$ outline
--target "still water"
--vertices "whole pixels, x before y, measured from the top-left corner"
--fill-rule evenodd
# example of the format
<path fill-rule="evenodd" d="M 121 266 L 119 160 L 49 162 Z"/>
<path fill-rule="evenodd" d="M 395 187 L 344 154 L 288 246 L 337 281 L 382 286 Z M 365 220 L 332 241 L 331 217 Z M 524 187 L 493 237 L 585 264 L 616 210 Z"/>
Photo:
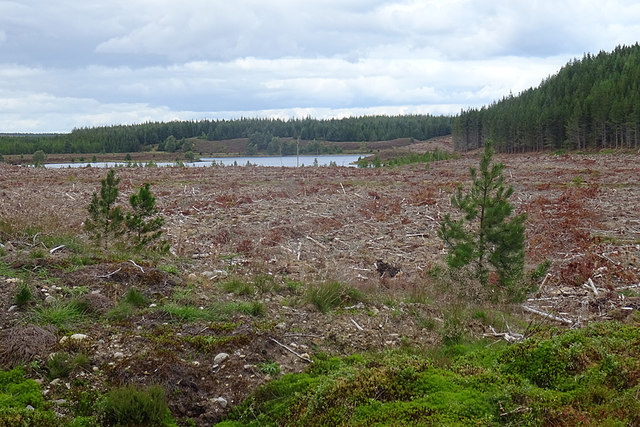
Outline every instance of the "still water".
<path fill-rule="evenodd" d="M 212 166 L 213 164 L 222 166 L 245 166 L 249 165 L 275 167 L 290 167 L 315 166 L 317 161 L 317 166 L 328 166 L 332 164 L 339 166 L 345 166 L 354 167 L 359 157 L 365 157 L 369 154 L 342 154 L 338 155 L 309 155 L 293 156 L 271 157 L 252 157 L 248 156 L 238 157 L 202 157 L 199 161 L 193 162 L 183 162 L 182 165 L 189 167 L 205 167 Z M 128 162 L 77 162 L 73 163 L 57 163 L 45 164 L 45 168 L 79 168 L 88 166 L 95 167 L 107 167 L 126 166 Z M 175 166 L 177 162 L 156 162 L 156 166 Z"/>

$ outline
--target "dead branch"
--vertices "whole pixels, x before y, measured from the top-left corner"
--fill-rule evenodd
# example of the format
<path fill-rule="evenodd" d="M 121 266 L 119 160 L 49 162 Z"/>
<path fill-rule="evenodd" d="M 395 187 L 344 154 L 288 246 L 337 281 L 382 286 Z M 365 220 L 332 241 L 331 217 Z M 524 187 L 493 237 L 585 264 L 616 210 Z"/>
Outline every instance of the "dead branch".
<path fill-rule="evenodd" d="M 65 247 L 65 245 L 61 245 L 57 246 L 49 250 L 50 254 L 52 254 L 56 251 Z"/>
<path fill-rule="evenodd" d="M 102 278 L 106 278 L 110 277 L 115 274 L 122 270 L 122 267 L 121 267 L 116 270 L 110 273 L 103 275 L 99 275 L 95 277 Z"/>
<path fill-rule="evenodd" d="M 135 266 L 139 268 L 144 275 L 144 269 L 133 260 L 130 259 L 129 261 Z"/>
<path fill-rule="evenodd" d="M 573 324 L 573 320 L 565 318 L 553 315 L 553 314 L 546 313 L 536 309 L 529 307 L 525 306 L 521 307 L 526 311 L 531 313 L 536 314 L 542 317 L 557 321 L 563 323 L 571 325 Z"/>
<path fill-rule="evenodd" d="M 350 318 L 351 322 L 356 326 L 358 330 L 363 331 L 364 329 L 352 318 Z"/>
<path fill-rule="evenodd" d="M 306 236 L 306 238 L 316 244 L 320 247 L 325 250 L 327 250 L 327 247 L 321 243 L 309 236 Z"/>
<path fill-rule="evenodd" d="M 510 331 L 505 333 L 500 333 L 496 332 L 493 326 L 489 326 L 490 330 L 491 330 L 491 334 L 483 334 L 484 337 L 499 337 L 510 343 L 523 341 L 524 337 L 523 335 L 518 333 L 514 333 Z"/>
<path fill-rule="evenodd" d="M 303 360 L 309 363 L 312 363 L 312 360 L 308 358 L 303 356 L 295 351 L 288 346 L 281 343 L 274 339 L 275 338 L 270 337 L 269 339 L 276 344 L 280 346 L 293 354 L 302 360 Z"/>

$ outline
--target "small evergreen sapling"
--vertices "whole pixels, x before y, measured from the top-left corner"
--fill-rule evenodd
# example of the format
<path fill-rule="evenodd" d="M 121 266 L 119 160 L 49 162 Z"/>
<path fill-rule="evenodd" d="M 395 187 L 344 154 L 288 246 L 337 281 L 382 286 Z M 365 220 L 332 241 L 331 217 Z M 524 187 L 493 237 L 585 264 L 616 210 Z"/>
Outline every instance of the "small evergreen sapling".
<path fill-rule="evenodd" d="M 106 178 L 101 180 L 101 188 L 99 197 L 95 191 L 88 207 L 89 217 L 85 220 L 84 229 L 90 233 L 92 238 L 98 245 L 104 243 L 105 249 L 108 245 L 110 240 L 118 237 L 123 234 L 124 230 L 123 224 L 124 218 L 120 207 L 116 205 L 117 198 L 119 193 L 118 186 L 120 179 L 115 177 L 115 172 L 113 169 L 108 172 Z"/>
<path fill-rule="evenodd" d="M 452 205 L 464 214 L 460 219 L 454 220 L 447 213 L 438 233 L 448 249 L 447 262 L 451 268 L 458 269 L 470 265 L 474 267 L 475 276 L 483 287 L 498 285 L 490 290 L 503 292 L 508 299 L 515 300 L 524 298 L 524 289 L 519 289 L 524 268 L 525 214 L 512 216 L 513 208 L 508 199 L 513 193 L 513 187 L 505 188 L 502 172 L 504 167 L 502 163 L 491 164 L 493 150 L 491 141 L 487 141 L 480 163 L 479 173 L 475 168 L 470 168 L 472 183 L 470 190 L 464 195 L 460 186 L 451 200 Z M 490 283 L 490 268 L 497 274 L 497 283 Z"/>
<path fill-rule="evenodd" d="M 129 199 L 133 212 L 127 212 L 125 222 L 135 246 L 140 249 L 145 246 L 152 244 L 160 239 L 162 232 L 161 228 L 164 223 L 164 218 L 158 215 L 158 211 L 155 205 L 155 198 L 151 193 L 149 183 L 145 183 L 138 192 L 131 195 Z M 165 247 L 164 242 L 160 242 L 160 248 Z"/>

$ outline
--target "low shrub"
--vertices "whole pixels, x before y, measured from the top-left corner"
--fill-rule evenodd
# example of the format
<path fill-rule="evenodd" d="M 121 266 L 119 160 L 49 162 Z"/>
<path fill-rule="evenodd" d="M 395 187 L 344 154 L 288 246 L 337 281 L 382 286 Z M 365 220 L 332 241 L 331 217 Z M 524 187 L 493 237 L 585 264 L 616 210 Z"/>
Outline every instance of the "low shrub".
<path fill-rule="evenodd" d="M 101 402 L 99 410 L 101 423 L 105 426 L 176 426 L 175 421 L 171 415 L 165 400 L 165 394 L 164 389 L 160 386 L 152 386 L 147 389 L 140 389 L 131 385 L 113 389 L 106 394 Z"/>

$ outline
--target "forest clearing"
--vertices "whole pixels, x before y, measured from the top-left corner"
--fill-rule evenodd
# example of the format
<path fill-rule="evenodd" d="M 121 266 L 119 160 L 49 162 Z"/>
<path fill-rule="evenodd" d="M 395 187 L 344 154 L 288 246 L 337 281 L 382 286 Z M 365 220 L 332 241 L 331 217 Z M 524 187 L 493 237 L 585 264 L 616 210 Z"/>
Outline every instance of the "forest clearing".
<path fill-rule="evenodd" d="M 527 272 L 548 260 L 548 269 L 524 302 L 510 306 L 473 303 L 473 289 L 445 279 L 444 247 L 436 234 L 445 214 L 452 213 L 450 199 L 457 185 L 469 183 L 469 167 L 478 163 L 479 152 L 469 152 L 456 159 L 392 168 L 303 167 L 297 168 L 237 167 L 155 167 L 117 168 L 122 202 L 141 185 L 149 183 L 164 221 L 163 233 L 171 247 L 170 254 L 148 258 L 116 252 L 100 257 L 93 255 L 82 227 L 92 195 L 107 171 L 98 168 L 64 169 L 25 168 L 0 163 L 0 240 L 3 244 L 0 261 L 0 330 L 5 350 L 32 342 L 31 348 L 0 353 L 2 364 L 15 365 L 16 352 L 31 364 L 31 377 L 38 377 L 56 413 L 69 416 L 90 413 L 66 402 L 91 400 L 111 386 L 163 384 L 167 395 L 173 417 L 206 426 L 219 420 L 259 386 L 284 373 L 304 371 L 316 355 L 347 356 L 361 352 L 406 348 L 434 349 L 455 334 L 466 339 L 502 338 L 507 334 L 526 334 L 533 326 L 556 325 L 574 329 L 600 320 L 639 321 L 640 297 L 640 154 L 605 151 L 590 153 L 538 153 L 495 155 L 495 160 L 505 164 L 505 181 L 515 189 L 512 201 L 517 213 L 526 213 L 526 252 Z M 46 359 L 55 353 L 85 354 L 87 361 L 57 381 L 47 374 Z M 82 316 L 54 315 L 52 307 L 62 308 L 79 299 L 86 305 Z M 21 283 L 27 283 L 33 296 L 18 308 L 15 295 Z M 333 292 L 325 307 L 312 295 Z M 451 313 L 455 313 L 460 324 L 451 330 Z M 131 288 L 141 294 L 136 303 Z"/>

